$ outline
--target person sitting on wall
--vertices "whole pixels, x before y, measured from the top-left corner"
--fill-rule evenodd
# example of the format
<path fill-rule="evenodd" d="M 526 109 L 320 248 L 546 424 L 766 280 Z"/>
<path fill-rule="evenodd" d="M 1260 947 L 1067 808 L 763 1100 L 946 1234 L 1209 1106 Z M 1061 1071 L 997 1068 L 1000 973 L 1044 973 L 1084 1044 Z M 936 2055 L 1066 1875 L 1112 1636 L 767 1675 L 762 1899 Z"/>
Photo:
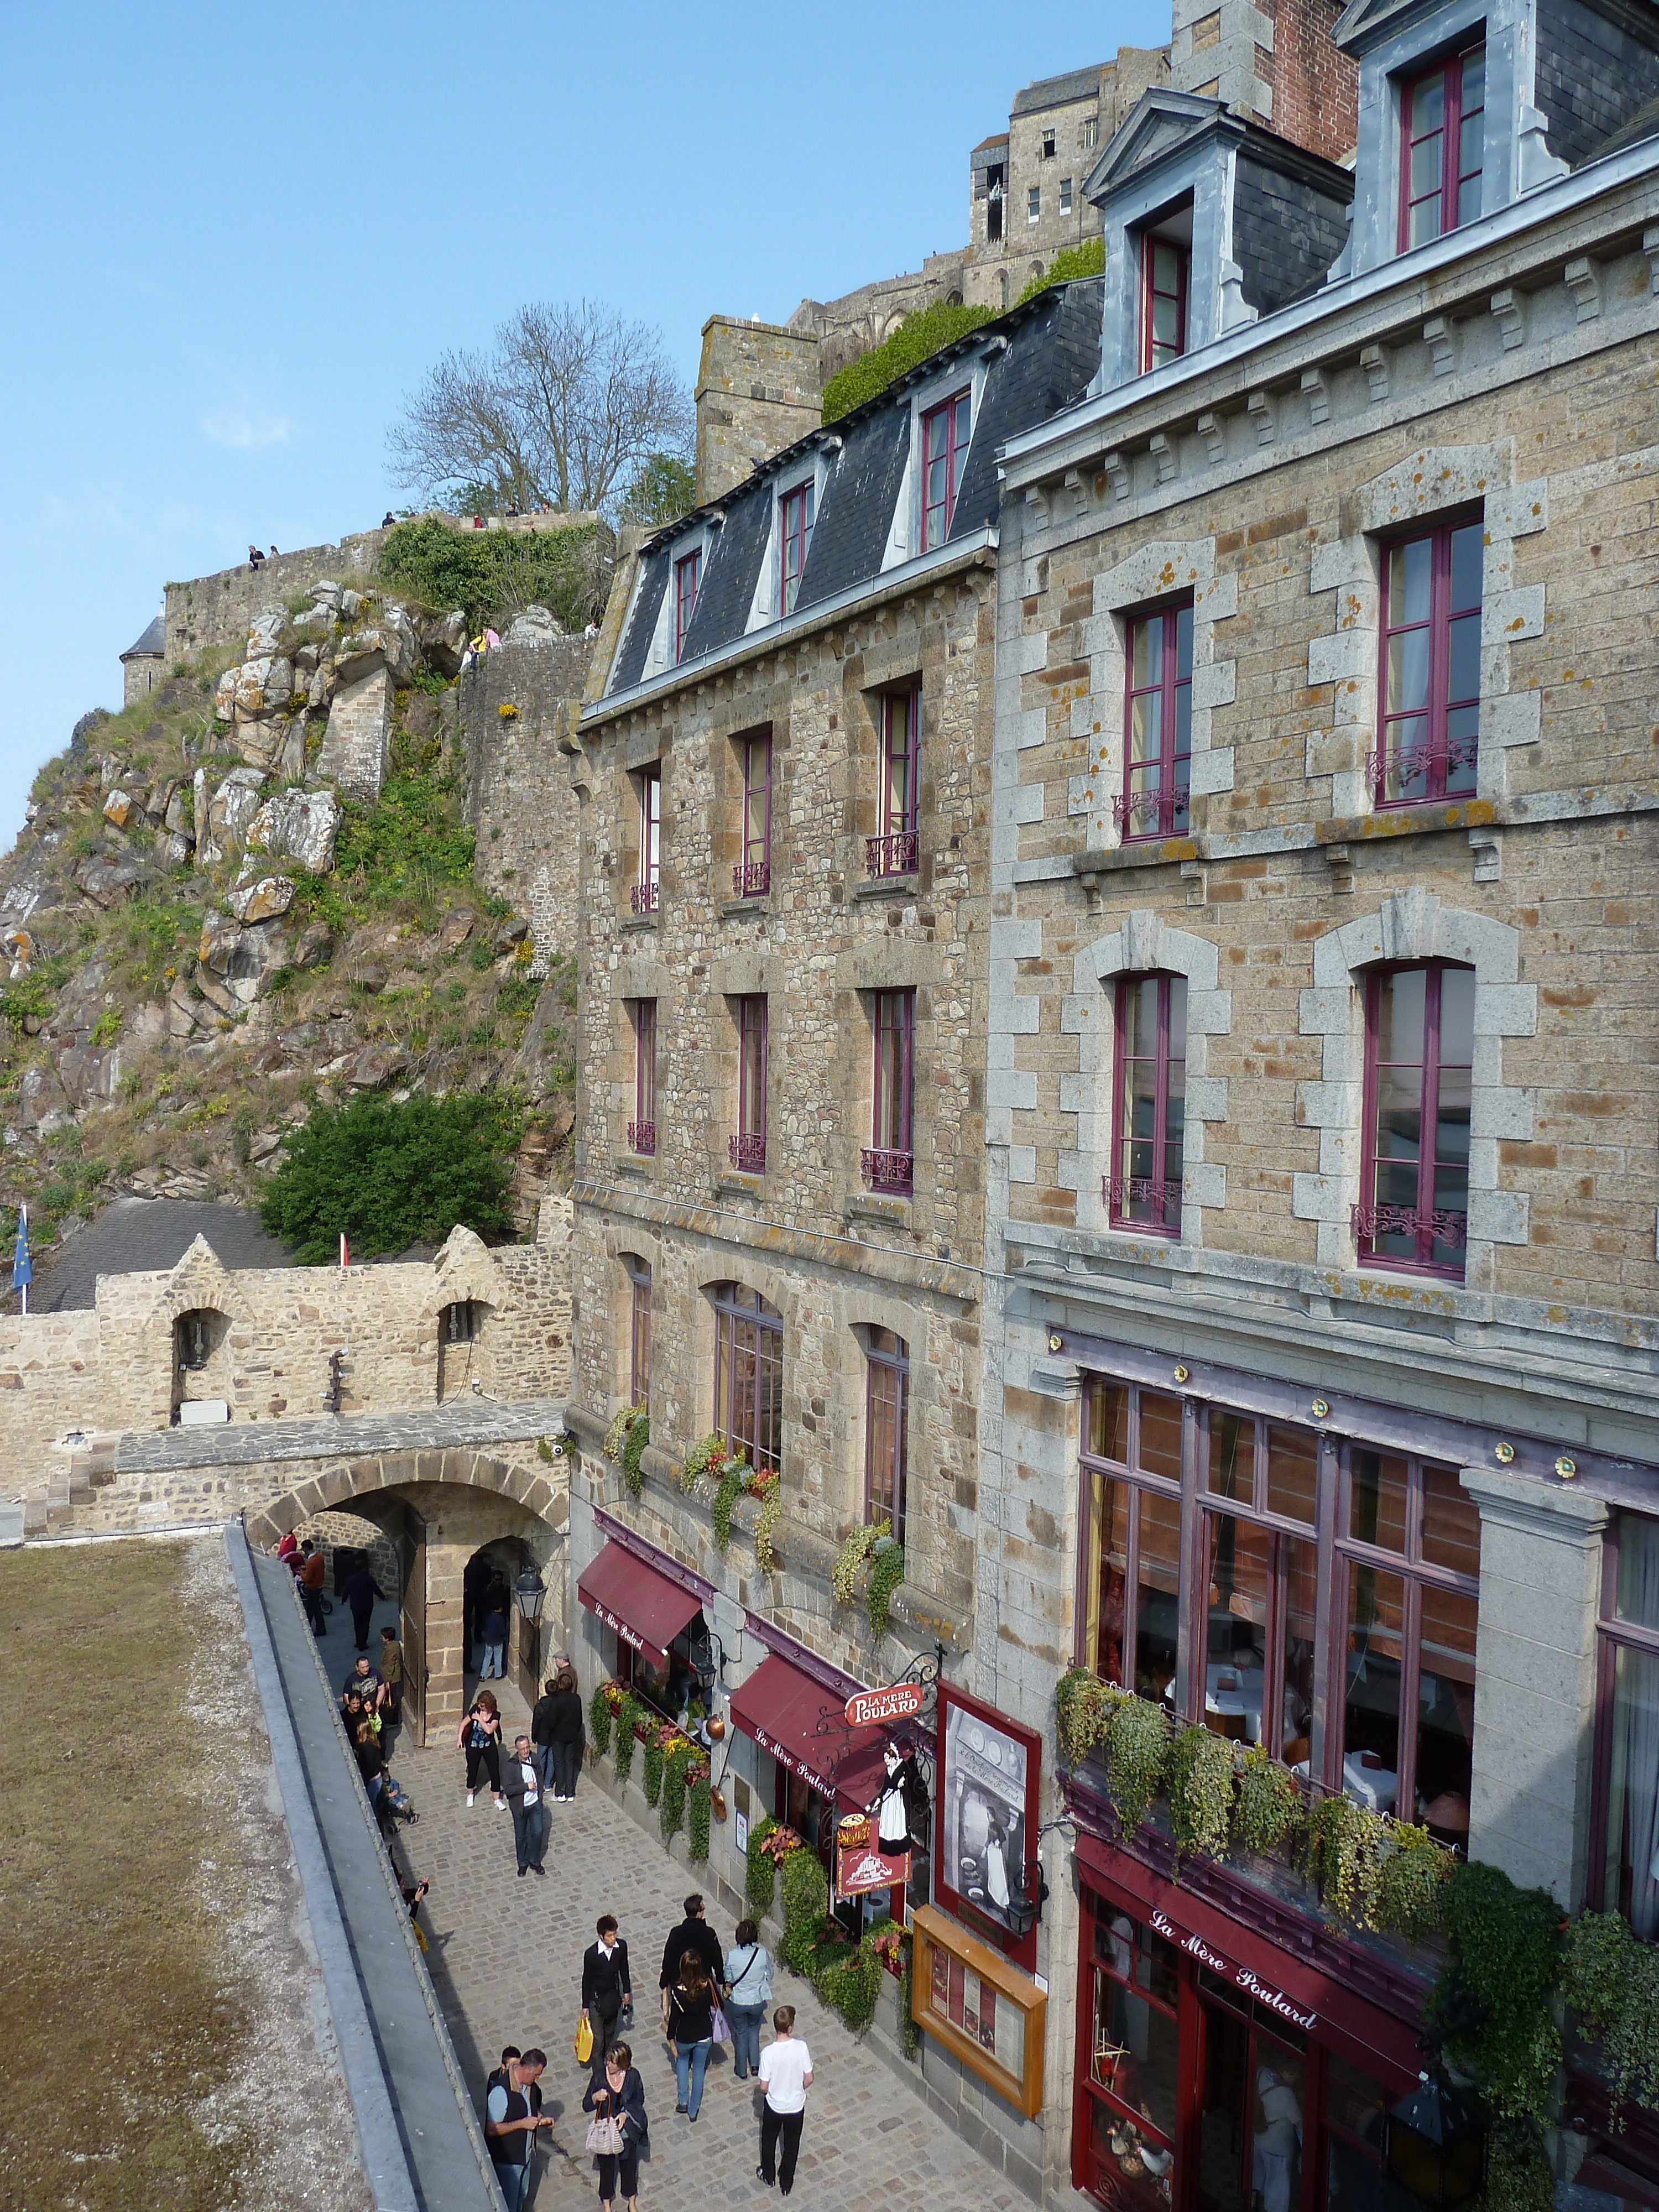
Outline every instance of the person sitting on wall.
<path fill-rule="evenodd" d="M 251 544 L 248 551 L 249 564 L 251 570 L 257 572 L 263 564 L 264 556 L 258 546 Z"/>

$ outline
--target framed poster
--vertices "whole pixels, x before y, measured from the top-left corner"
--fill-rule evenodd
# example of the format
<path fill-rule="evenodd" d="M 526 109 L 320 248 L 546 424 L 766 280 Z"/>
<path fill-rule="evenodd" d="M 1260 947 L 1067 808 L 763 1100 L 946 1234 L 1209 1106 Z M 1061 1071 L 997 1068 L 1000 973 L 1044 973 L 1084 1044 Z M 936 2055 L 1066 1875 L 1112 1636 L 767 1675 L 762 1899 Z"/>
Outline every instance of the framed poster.
<path fill-rule="evenodd" d="M 933 1885 L 936 1901 L 1001 1947 L 1029 1972 L 1036 1968 L 1036 1921 L 1021 1935 L 1018 1923 L 1028 1875 L 1035 1886 L 1041 1737 L 1002 1714 L 941 1680 L 938 1693 L 938 1740 Z"/>
<path fill-rule="evenodd" d="M 1029 2118 L 1042 2109 L 1046 1996 L 1041 1986 L 930 1906 L 921 1906 L 913 1916 L 912 2017 L 917 2026 L 955 2054 L 966 2067 Z"/>

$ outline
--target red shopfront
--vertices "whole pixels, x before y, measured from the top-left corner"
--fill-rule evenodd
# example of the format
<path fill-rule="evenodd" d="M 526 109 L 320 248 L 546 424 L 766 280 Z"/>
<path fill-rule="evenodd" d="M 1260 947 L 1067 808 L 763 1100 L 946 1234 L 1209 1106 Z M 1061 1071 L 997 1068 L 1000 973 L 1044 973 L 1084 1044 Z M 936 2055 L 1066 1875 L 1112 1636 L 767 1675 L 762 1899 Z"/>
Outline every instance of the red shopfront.
<path fill-rule="evenodd" d="M 1419 2202 L 1390 2179 L 1384 2165 L 1384 2118 L 1419 2072 L 1417 2021 L 1369 2001 L 1334 1960 L 1321 1966 L 1285 1952 L 1267 1937 L 1104 1842 L 1080 1832 L 1077 1852 L 1083 1909 L 1079 1936 L 1079 2029 L 1072 2163 L 1074 2185 L 1120 2212 L 1412 2212 Z"/>

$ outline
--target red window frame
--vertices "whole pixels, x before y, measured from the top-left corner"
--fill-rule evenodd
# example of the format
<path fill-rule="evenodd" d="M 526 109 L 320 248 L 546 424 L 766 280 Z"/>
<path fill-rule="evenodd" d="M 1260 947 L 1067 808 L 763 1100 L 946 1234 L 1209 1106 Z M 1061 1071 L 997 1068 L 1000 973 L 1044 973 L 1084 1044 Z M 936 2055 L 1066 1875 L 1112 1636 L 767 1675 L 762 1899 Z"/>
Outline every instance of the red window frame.
<path fill-rule="evenodd" d="M 1161 972 L 1119 977 L 1115 993 L 1110 1172 L 1103 1178 L 1103 1193 L 1110 1225 L 1147 1236 L 1180 1237 L 1184 1148 L 1185 1041 L 1187 979 Z M 1152 1053 L 1127 1049 L 1133 1005 L 1147 984 L 1156 985 L 1156 1033 Z M 1153 1126 L 1150 1135 L 1136 1132 L 1131 1112 L 1131 1066 L 1144 1061 L 1152 1062 Z M 1171 1143 L 1170 1105 L 1178 1099 L 1182 1109 L 1177 1141 Z M 1171 1052 L 1171 1039 L 1178 1027 L 1182 1048 L 1178 1054 Z"/>
<path fill-rule="evenodd" d="M 640 1157 L 653 1157 L 656 1147 L 655 1110 L 657 1000 L 642 999 L 633 1001 L 631 1010 L 635 1046 L 635 1115 L 628 1127 L 629 1150 Z"/>
<path fill-rule="evenodd" d="M 676 562 L 674 570 L 675 660 L 677 665 L 684 657 L 687 636 L 692 622 L 699 588 L 702 551 L 697 548 Z"/>
<path fill-rule="evenodd" d="M 1483 525 L 1480 516 L 1466 516 L 1382 541 L 1377 750 L 1370 764 L 1371 787 L 1379 810 L 1430 804 L 1475 794 L 1479 738 L 1480 628 L 1483 598 Z M 1422 545 L 1430 549 L 1428 611 L 1407 617 L 1395 581 L 1396 570 Z M 1421 701 L 1407 704 L 1401 696 L 1420 677 Z M 1472 561 L 1474 597 L 1468 599 L 1467 572 Z M 1460 587 L 1458 568 L 1467 574 Z"/>
<path fill-rule="evenodd" d="M 738 1052 L 738 1127 L 727 1146 L 731 1164 L 743 1172 L 759 1174 L 765 1169 L 769 1047 L 769 1003 L 765 994 L 746 994 L 734 1001 Z"/>
<path fill-rule="evenodd" d="M 1401 252 L 1443 235 L 1478 216 L 1484 164 L 1485 46 L 1483 41 L 1400 84 L 1401 164 L 1398 247 Z M 1440 120 L 1419 131 L 1414 109 L 1418 96 L 1438 84 L 1441 88 Z M 1476 160 L 1466 161 L 1464 147 L 1472 125 Z M 1413 176 L 1413 156 L 1419 146 L 1425 150 L 1418 178 Z M 1472 194 L 1474 204 L 1464 212 L 1465 194 Z M 1424 223 L 1416 222 L 1418 210 L 1423 210 Z M 1453 118 L 1456 130 L 1447 127 Z"/>
<path fill-rule="evenodd" d="M 1190 247 L 1149 230 L 1140 234 L 1140 372 L 1149 373 L 1188 351 L 1188 319 L 1190 270 Z M 1163 340 L 1157 335 L 1157 305 L 1168 301 L 1173 307 L 1174 338 Z M 1160 250 L 1170 257 L 1174 267 L 1168 272 L 1159 270 L 1158 258 Z M 1167 283 L 1159 281 L 1166 273 L 1172 281 Z"/>
<path fill-rule="evenodd" d="M 634 1255 L 627 1255 L 624 1261 L 630 1285 L 630 1404 L 647 1409 L 651 1342 L 651 1309 L 652 1271 L 648 1263 Z"/>
<path fill-rule="evenodd" d="M 814 520 L 815 483 L 811 479 L 782 495 L 780 503 L 779 617 L 784 618 L 793 613 L 807 557 Z"/>
<path fill-rule="evenodd" d="M 1191 704 L 1193 674 L 1194 605 L 1189 596 L 1148 608 L 1127 618 L 1125 638 L 1124 790 L 1115 800 L 1114 811 L 1125 843 L 1187 834 L 1190 827 Z M 1152 744 L 1137 759 L 1137 716 L 1152 729 Z M 1144 681 L 1137 683 L 1137 659 L 1143 638 L 1147 639 Z"/>
<path fill-rule="evenodd" d="M 873 1055 L 872 1140 L 861 1158 L 863 1180 L 874 1189 L 908 1195 L 914 1185 L 913 1137 L 915 989 L 876 992 L 872 1007 Z"/>
<path fill-rule="evenodd" d="M 872 1327 L 866 1331 L 866 1524 L 873 1525 L 883 1516 L 889 1518 L 895 1540 L 903 1543 L 908 1456 L 907 1434 L 909 1366 L 907 1343 L 890 1331 Z"/>
<path fill-rule="evenodd" d="M 1255 1603 L 1247 1584 L 1249 1567 L 1264 1564 L 1266 1620 L 1250 1621 L 1263 1632 L 1259 1741 L 1275 1762 L 1291 1765 L 1308 1758 L 1316 1716 L 1319 1568 L 1317 1513 L 1319 1442 L 1316 1432 L 1217 1404 L 1206 1406 L 1199 1434 L 1199 1529 L 1188 1710 L 1198 1716 L 1210 1712 L 1209 1699 L 1223 1696 L 1232 1655 L 1214 1655 L 1215 1636 L 1219 1621 L 1234 1618 L 1231 1607 L 1209 1598 L 1212 1589 Z M 1288 1650 L 1297 1623 L 1304 1630 L 1299 1678 L 1293 1680 Z M 1218 1716 L 1222 1730 L 1249 1741 L 1248 1716 L 1231 1725 L 1224 1711 Z"/>
<path fill-rule="evenodd" d="M 660 890 L 661 775 L 659 765 L 642 770 L 636 778 L 639 805 L 637 874 L 630 895 L 632 910 L 639 914 L 654 913 L 659 909 Z"/>
<path fill-rule="evenodd" d="M 1631 1920 L 1631 1903 L 1621 1893 L 1625 1847 L 1622 1835 L 1612 1834 L 1610 1821 L 1614 1744 L 1616 1674 L 1621 1652 L 1637 1655 L 1659 1671 L 1659 1626 L 1619 1618 L 1620 1554 L 1627 1524 L 1654 1522 L 1653 1516 L 1621 1509 L 1613 1517 L 1602 1543 L 1602 1585 L 1597 1626 L 1597 1669 L 1591 1825 L 1587 1902 L 1595 1909 L 1621 1913 Z M 1618 1886 L 1609 1882 L 1609 1861 L 1618 1853 Z M 1638 1940 L 1659 1940 L 1652 1930 Z"/>
<path fill-rule="evenodd" d="M 966 388 L 922 415 L 921 425 L 922 551 L 933 550 L 947 542 L 952 526 L 962 466 L 971 440 L 971 394 Z"/>
<path fill-rule="evenodd" d="M 733 893 L 738 897 L 766 896 L 770 887 L 770 844 L 772 804 L 772 741 L 770 731 L 749 734 L 738 740 L 741 755 L 742 787 L 742 856 L 733 871 Z"/>
<path fill-rule="evenodd" d="M 717 1285 L 712 1295 L 716 1331 L 714 1426 L 730 1455 L 744 1455 L 757 1473 L 781 1469 L 783 1344 L 783 1317 L 757 1293 L 733 1282 Z"/>
<path fill-rule="evenodd" d="M 1104 1376 L 1085 1376 L 1079 1458 L 1082 1523 L 1076 1611 L 1079 1663 L 1102 1678 L 1158 1703 L 1169 1686 L 1184 1706 L 1178 1662 L 1181 1599 L 1181 1565 L 1187 1540 L 1182 1509 L 1184 1425 L 1180 1397 Z M 1150 1500 L 1156 1516 L 1161 1501 L 1165 1537 L 1173 1536 L 1175 1586 L 1161 1595 L 1169 1600 L 1168 1686 L 1142 1674 L 1139 1665 L 1147 1601 L 1141 1578 L 1142 1526 Z M 1104 1549 L 1105 1484 L 1115 1484 L 1123 1491 L 1123 1558 L 1115 1566 Z M 1146 1465 L 1143 1443 L 1147 1407 L 1152 1407 L 1166 1439 L 1173 1432 L 1176 1452 L 1161 1468 Z M 1170 1563 L 1158 1563 L 1167 1575 Z"/>
<path fill-rule="evenodd" d="M 1443 980 L 1449 971 L 1474 979 L 1474 971 L 1460 963 L 1437 962 L 1404 964 L 1375 969 L 1366 977 L 1361 1201 L 1352 1208 L 1351 1222 L 1360 1260 L 1366 1265 L 1462 1280 L 1467 1234 L 1468 1159 L 1467 1127 L 1462 1156 L 1438 1157 L 1447 1073 L 1462 1073 L 1465 1097 L 1469 1094 L 1473 1066 L 1442 1061 L 1440 1048 Z M 1393 1183 L 1406 1179 L 1389 1173 L 1392 1165 L 1405 1164 L 1407 1156 L 1385 1152 L 1379 1145 L 1380 1073 L 1383 1066 L 1420 1069 L 1415 1200 L 1409 1206 L 1398 1198 L 1378 1195 L 1384 1177 Z M 1425 976 L 1421 1060 L 1380 1062 L 1378 1054 L 1383 994 L 1395 976 L 1420 972 Z M 1377 1249 L 1383 1239 L 1413 1239 L 1411 1253 Z M 1461 1194 L 1462 1207 L 1440 1201 Z M 1431 1130 L 1435 1141 L 1425 1148 L 1423 1133 Z"/>
<path fill-rule="evenodd" d="M 882 695 L 879 710 L 878 781 L 878 835 L 866 840 L 866 872 L 872 878 L 913 873 L 918 866 L 921 688 L 919 684 Z"/>

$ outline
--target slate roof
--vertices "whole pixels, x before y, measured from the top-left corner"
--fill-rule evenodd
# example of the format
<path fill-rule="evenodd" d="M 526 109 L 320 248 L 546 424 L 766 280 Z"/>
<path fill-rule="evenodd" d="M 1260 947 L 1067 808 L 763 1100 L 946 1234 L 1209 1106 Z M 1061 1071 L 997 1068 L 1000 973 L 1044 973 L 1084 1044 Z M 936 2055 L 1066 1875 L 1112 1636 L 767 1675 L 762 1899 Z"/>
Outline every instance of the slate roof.
<path fill-rule="evenodd" d="M 1019 91 L 1013 102 L 1010 114 L 1018 116 L 1085 98 L 1098 96 L 1103 65 L 1097 65 L 1036 82 Z"/>
<path fill-rule="evenodd" d="M 254 1212 L 235 1205 L 126 1197 L 115 1200 L 93 1222 L 40 1256 L 30 1296 L 31 1311 L 40 1313 L 92 1309 L 98 1275 L 171 1270 L 201 1233 L 227 1268 L 276 1268 L 290 1264 L 287 1248 L 264 1231 Z"/>
<path fill-rule="evenodd" d="M 161 656 L 165 652 L 165 616 L 157 613 L 135 643 L 118 657 L 123 661 L 141 655 Z"/>

